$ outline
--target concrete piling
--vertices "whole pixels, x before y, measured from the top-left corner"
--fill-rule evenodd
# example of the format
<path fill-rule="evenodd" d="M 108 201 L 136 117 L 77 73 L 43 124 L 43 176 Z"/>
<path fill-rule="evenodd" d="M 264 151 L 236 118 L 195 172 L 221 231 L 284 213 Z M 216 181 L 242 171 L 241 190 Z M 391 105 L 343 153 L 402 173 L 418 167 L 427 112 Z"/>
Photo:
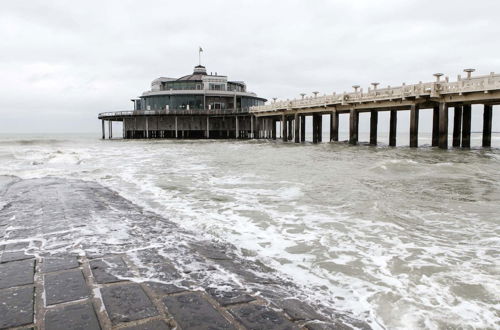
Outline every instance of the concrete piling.
<path fill-rule="evenodd" d="M 333 111 L 331 114 L 330 121 L 330 141 L 338 141 L 339 127 L 339 114 L 337 111 Z"/>
<path fill-rule="evenodd" d="M 463 105 L 462 114 L 462 139 L 461 144 L 462 148 L 470 148 L 471 123 L 471 105 L 469 104 L 465 104 Z"/>
<path fill-rule="evenodd" d="M 351 109 L 350 112 L 350 120 L 349 139 L 349 143 L 353 145 L 357 144 L 358 143 L 359 123 L 359 113 L 355 109 Z"/>
<path fill-rule="evenodd" d="M 370 145 L 375 146 L 377 145 L 377 140 L 378 116 L 378 111 L 376 110 L 372 110 L 370 114 Z"/>
<path fill-rule="evenodd" d="M 439 148 L 443 149 L 447 149 L 448 147 L 448 106 L 445 102 L 441 102 L 439 105 Z"/>
<path fill-rule="evenodd" d="M 286 119 L 285 115 L 282 115 L 281 118 L 281 137 L 283 140 L 283 142 L 286 142 L 288 137 L 288 133 L 286 129 L 287 127 Z"/>
<path fill-rule="evenodd" d="M 419 114 L 419 108 L 418 104 L 412 104 L 410 110 L 410 147 L 418 147 L 418 134 Z"/>
<path fill-rule="evenodd" d="M 491 147 L 491 143 L 492 123 L 492 105 L 486 104 L 484 105 L 483 120 L 483 127 L 482 146 L 485 147 Z"/>
<path fill-rule="evenodd" d="M 397 125 L 397 110 L 391 110 L 390 113 L 390 118 L 389 141 L 389 146 L 391 146 L 395 147 L 396 145 Z"/>
<path fill-rule="evenodd" d="M 300 131 L 299 117 L 298 113 L 295 113 L 294 118 L 294 137 L 295 143 L 299 143 L 300 141 L 300 135 L 299 137 Z"/>
<path fill-rule="evenodd" d="M 102 139 L 105 139 L 105 120 L 102 120 Z"/>
<path fill-rule="evenodd" d="M 305 141 L 305 122 L 306 118 L 305 115 L 300 115 L 300 141 L 303 142 Z"/>
<path fill-rule="evenodd" d="M 463 113 L 463 109 L 461 105 L 458 105 L 454 107 L 454 116 L 453 135 L 452 146 L 455 147 L 459 147 L 461 146 L 462 124 Z"/>
<path fill-rule="evenodd" d="M 430 144 L 434 147 L 437 147 L 439 144 L 439 105 L 437 105 L 433 107 L 433 117 L 432 136 L 432 144 Z"/>

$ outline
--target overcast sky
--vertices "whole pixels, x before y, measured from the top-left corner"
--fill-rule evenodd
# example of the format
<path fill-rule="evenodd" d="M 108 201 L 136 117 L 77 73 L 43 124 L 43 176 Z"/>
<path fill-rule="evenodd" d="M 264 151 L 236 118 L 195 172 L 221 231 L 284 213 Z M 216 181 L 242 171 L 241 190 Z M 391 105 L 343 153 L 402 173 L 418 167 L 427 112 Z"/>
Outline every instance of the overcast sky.
<path fill-rule="evenodd" d="M 229 79 L 245 81 L 249 89 L 266 98 L 292 98 L 303 92 L 310 93 L 317 90 L 323 93 L 342 92 L 357 83 L 367 89 L 370 82 L 379 81 L 382 86 L 433 80 L 432 73 L 443 72 L 454 81 L 464 68 L 477 68 L 477 75 L 500 71 L 500 0 L 455 1 L 413 0 L 275 1 L 143 1 L 33 1 L 2 1 L 0 13 L 0 132 L 98 132 L 101 128 L 96 116 L 99 112 L 131 109 L 130 99 L 149 89 L 151 81 L 158 76 L 177 77 L 191 73 L 198 60 L 198 45 L 203 47 L 202 63 L 210 71 L 228 75 Z M 481 126 L 480 111 L 474 111 L 473 129 Z M 500 115 L 494 110 L 494 130 L 500 130 Z M 422 122 L 429 115 L 421 114 L 421 129 L 428 130 L 429 126 Z"/>

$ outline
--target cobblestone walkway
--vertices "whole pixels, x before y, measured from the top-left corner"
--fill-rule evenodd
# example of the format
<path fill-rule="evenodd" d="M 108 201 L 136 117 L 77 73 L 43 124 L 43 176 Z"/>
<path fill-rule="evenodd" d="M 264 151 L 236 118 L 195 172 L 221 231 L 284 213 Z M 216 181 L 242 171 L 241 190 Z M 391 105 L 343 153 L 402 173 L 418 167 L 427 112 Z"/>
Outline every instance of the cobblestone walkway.
<path fill-rule="evenodd" d="M 330 310 L 308 304 L 296 297 L 287 294 L 292 284 L 261 275 L 268 270 L 263 266 L 239 259 L 230 252 L 231 247 L 204 241 L 197 241 L 168 221 L 141 209 L 107 189 L 95 183 L 57 179 L 20 180 L 13 178 L 0 192 L 6 203 L 0 211 L 0 329 L 244 329 L 330 329 L 358 327 L 369 328 L 365 324 Z M 116 225 L 126 217 L 128 222 L 125 229 L 133 235 L 124 235 L 124 228 Z M 148 228 L 150 240 L 144 239 L 144 228 Z M 115 242 L 114 238 L 121 235 L 125 241 Z M 99 219 L 100 227 L 94 227 L 94 219 Z M 162 240 L 167 232 L 172 240 Z"/>

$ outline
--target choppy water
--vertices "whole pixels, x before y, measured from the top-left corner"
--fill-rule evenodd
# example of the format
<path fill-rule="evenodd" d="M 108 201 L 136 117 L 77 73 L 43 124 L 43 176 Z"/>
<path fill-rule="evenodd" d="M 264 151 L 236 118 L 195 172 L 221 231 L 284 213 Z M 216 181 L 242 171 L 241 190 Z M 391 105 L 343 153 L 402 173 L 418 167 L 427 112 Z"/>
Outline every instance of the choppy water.
<path fill-rule="evenodd" d="M 417 149 L 358 146 L 352 147 L 345 144 L 296 145 L 272 141 L 220 141 L 124 140 L 102 141 L 94 137 L 56 136 L 23 137 L 3 136 L 0 140 L 0 175 L 14 175 L 24 178 L 58 176 L 97 181 L 138 204 L 146 207 L 197 233 L 225 240 L 237 246 L 240 254 L 256 256 L 266 264 L 289 276 L 306 290 L 314 285 L 323 288 L 314 292 L 317 297 L 334 297 L 334 307 L 366 320 L 375 328 L 500 328 L 500 150 L 438 150 L 427 147 Z M 493 144 L 499 144 L 500 136 L 495 134 Z"/>

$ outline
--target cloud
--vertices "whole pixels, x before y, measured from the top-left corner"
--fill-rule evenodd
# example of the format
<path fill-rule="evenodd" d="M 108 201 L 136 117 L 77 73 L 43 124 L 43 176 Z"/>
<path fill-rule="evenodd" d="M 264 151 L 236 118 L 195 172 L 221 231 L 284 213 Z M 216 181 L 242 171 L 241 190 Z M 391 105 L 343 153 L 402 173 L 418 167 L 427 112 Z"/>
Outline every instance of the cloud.
<path fill-rule="evenodd" d="M 127 109 L 131 107 L 130 99 L 148 89 L 152 79 L 161 76 L 178 77 L 190 73 L 197 62 L 197 50 L 200 45 L 204 47 L 203 62 L 209 71 L 225 74 L 234 80 L 244 80 L 251 90 L 266 98 L 291 98 L 317 90 L 322 93 L 343 92 L 356 83 L 366 87 L 373 81 L 394 86 L 404 82 L 430 81 L 435 71 L 445 72 L 454 80 L 464 67 L 474 67 L 484 74 L 500 69 L 499 44 L 495 42 L 500 26 L 495 14 L 500 7 L 497 1 L 356 1 L 215 1 L 158 1 L 85 1 L 77 5 L 62 1 L 12 1 L 3 3 L 0 13 L 0 95 L 2 100 L 0 132 L 27 132 L 98 131 L 100 127 L 96 117 L 98 112 Z M 430 130 L 430 125 L 423 124 L 421 130 Z M 495 120 L 494 128 L 500 130 L 500 124 Z M 481 124 L 474 118 L 475 127 Z"/>

